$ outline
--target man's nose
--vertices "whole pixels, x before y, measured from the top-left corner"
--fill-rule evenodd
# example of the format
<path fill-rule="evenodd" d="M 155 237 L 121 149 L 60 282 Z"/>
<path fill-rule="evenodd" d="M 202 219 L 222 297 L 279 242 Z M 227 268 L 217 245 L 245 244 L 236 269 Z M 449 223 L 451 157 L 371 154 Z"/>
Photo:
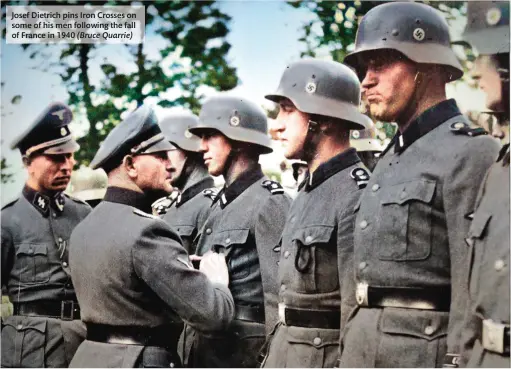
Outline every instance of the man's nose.
<path fill-rule="evenodd" d="M 377 80 L 376 75 L 369 67 L 365 73 L 365 75 L 361 83 L 361 86 L 362 94 L 364 94 L 366 90 L 374 86 L 375 85 Z"/>
<path fill-rule="evenodd" d="M 281 134 L 285 127 L 284 120 L 281 115 L 281 113 L 279 113 L 276 119 L 271 121 L 270 124 L 269 131 L 270 135 L 273 140 L 278 140 L 280 139 L 280 135 Z"/>

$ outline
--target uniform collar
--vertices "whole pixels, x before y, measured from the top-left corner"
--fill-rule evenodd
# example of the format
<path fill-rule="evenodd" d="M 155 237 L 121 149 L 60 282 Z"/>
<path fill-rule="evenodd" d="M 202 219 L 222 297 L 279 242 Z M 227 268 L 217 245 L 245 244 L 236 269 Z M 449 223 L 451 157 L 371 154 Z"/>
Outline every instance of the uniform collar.
<path fill-rule="evenodd" d="M 50 207 L 52 207 L 56 212 L 61 213 L 64 209 L 65 201 L 65 197 L 61 191 L 57 193 L 52 197 L 43 194 L 25 185 L 22 192 L 27 201 L 33 205 L 44 217 L 48 217 Z"/>
<path fill-rule="evenodd" d="M 134 207 L 147 213 L 152 214 L 151 203 L 143 193 L 123 188 L 117 187 L 108 187 L 104 197 L 103 201 L 107 201 L 115 203 L 118 203 Z"/>
<path fill-rule="evenodd" d="M 223 188 L 217 195 L 213 203 L 220 200 L 220 205 L 223 210 L 228 204 L 234 200 L 249 187 L 264 176 L 264 175 L 259 164 L 256 168 L 247 171 L 241 174 L 232 184 L 228 186 Z"/>
<path fill-rule="evenodd" d="M 182 205 L 186 202 L 194 197 L 198 194 L 207 189 L 214 187 L 214 181 L 212 177 L 206 177 L 193 185 L 184 190 L 178 198 L 176 204 L 176 208 Z"/>
<path fill-rule="evenodd" d="M 425 111 L 414 120 L 410 124 L 402 134 L 398 131 L 397 133 L 381 155 L 383 156 L 391 147 L 394 147 L 394 153 L 402 153 L 417 140 L 431 131 L 452 117 L 462 114 L 461 113 L 454 99 L 449 99 L 444 101 L 443 101 Z"/>
<path fill-rule="evenodd" d="M 353 148 L 349 148 L 349 149 L 337 155 L 320 165 L 313 173 L 309 173 L 303 182 L 299 185 L 299 191 L 303 186 L 306 191 L 310 191 L 321 184 L 329 178 L 346 168 L 351 166 L 361 161 L 357 154 L 356 150 Z"/>

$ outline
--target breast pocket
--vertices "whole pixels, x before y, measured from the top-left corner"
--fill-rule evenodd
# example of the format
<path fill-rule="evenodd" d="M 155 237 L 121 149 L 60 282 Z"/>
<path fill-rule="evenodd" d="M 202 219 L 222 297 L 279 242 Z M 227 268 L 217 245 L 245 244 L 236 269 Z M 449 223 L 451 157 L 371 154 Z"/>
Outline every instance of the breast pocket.
<path fill-rule="evenodd" d="M 292 240 L 293 241 L 294 265 L 296 270 L 299 274 L 299 278 L 292 281 L 297 292 L 312 293 L 325 293 L 334 291 L 339 288 L 339 283 L 337 263 L 337 245 L 333 237 L 335 227 L 330 225 L 316 225 L 300 229 L 294 233 Z"/>
<path fill-rule="evenodd" d="M 476 211 L 470 227 L 466 241 L 469 247 L 470 267 L 469 273 L 470 279 L 470 289 L 472 296 L 477 291 L 479 282 L 479 272 L 480 268 L 483 264 L 483 260 L 485 248 L 482 246 L 476 248 L 475 244 L 481 242 L 484 238 L 492 215 L 483 211 Z"/>
<path fill-rule="evenodd" d="M 385 190 L 382 196 L 381 205 L 381 211 L 377 221 L 378 227 L 377 232 L 382 235 L 378 248 L 378 257 L 382 260 L 403 261 L 428 259 L 431 249 L 432 217 L 432 201 L 435 193 L 436 181 L 419 179 L 395 185 Z"/>
<path fill-rule="evenodd" d="M 232 229 L 218 232 L 213 239 L 213 245 L 212 249 L 217 252 L 225 252 L 231 279 L 241 279 L 247 277 L 250 272 L 250 265 L 248 265 L 250 257 L 248 250 L 244 249 L 248 242 L 249 236 L 249 229 Z"/>
<path fill-rule="evenodd" d="M 16 258 L 15 267 L 22 283 L 31 284 L 48 282 L 50 278 L 49 262 L 48 257 L 48 244 L 32 243 L 23 243 L 16 246 Z"/>

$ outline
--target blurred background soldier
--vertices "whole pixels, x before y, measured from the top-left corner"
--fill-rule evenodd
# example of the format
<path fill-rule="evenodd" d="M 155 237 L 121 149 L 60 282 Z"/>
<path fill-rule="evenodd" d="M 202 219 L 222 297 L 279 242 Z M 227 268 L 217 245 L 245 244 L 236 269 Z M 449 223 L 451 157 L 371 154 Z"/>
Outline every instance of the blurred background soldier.
<path fill-rule="evenodd" d="M 71 192 L 73 196 L 89 204 L 93 208 L 97 206 L 101 201 L 106 193 L 107 181 L 107 177 L 103 170 L 92 170 L 91 168 L 83 167 L 74 172 L 71 178 Z"/>
<path fill-rule="evenodd" d="M 179 113 L 166 116 L 159 124 L 165 137 L 175 148 L 169 151 L 171 182 L 172 186 L 178 191 L 178 196 L 172 196 L 168 205 L 164 209 L 165 213 L 162 217 L 180 236 L 186 250 L 191 257 L 193 265 L 198 269 L 199 264 L 194 255 L 193 241 L 206 220 L 211 208 L 212 201 L 216 194 L 213 178 L 210 176 L 199 152 L 200 141 L 198 137 L 190 133 L 189 129 L 198 124 L 198 117 L 190 113 Z M 180 338 L 178 350 L 185 366 L 188 362 L 189 351 L 193 342 L 193 330 L 186 326 Z"/>
<path fill-rule="evenodd" d="M 469 284 L 470 294 L 462 335 L 463 352 L 461 364 L 471 367 L 510 367 L 510 278 L 509 261 L 510 245 L 509 240 L 510 208 L 510 198 L 509 143 L 502 148 L 497 162 L 491 167 L 479 192 L 475 212 L 471 217 L 472 221 L 467 240 L 469 247 Z M 487 107 L 499 112 L 499 124 L 509 128 L 509 2 L 468 2 L 467 27 L 463 36 L 475 49 L 478 55 L 473 73 L 478 80 L 481 88 L 487 93 Z M 472 155 L 479 155 L 476 149 Z"/>
<path fill-rule="evenodd" d="M 497 124 L 490 126 L 491 134 L 505 143 L 509 143 L 509 110 L 510 106 L 509 83 L 509 52 L 510 48 L 509 35 L 509 1 L 468 1 L 467 24 L 462 37 L 464 42 L 472 46 L 474 53 L 477 57 L 472 70 L 472 78 L 477 81 L 479 88 L 486 93 L 486 106 L 497 119 Z"/>
<path fill-rule="evenodd" d="M 212 330 L 224 328 L 231 320 L 234 313 L 234 304 L 228 285 L 227 267 L 223 256 L 211 253 L 204 257 L 200 272 L 193 268 L 177 234 L 161 219 L 148 213 L 154 200 L 171 191 L 168 152 L 172 147 L 162 134 L 151 107 L 141 106 L 110 132 L 91 162 L 91 168 L 103 168 L 108 176 L 108 187 L 104 199 L 72 233 L 70 245 L 70 263 L 78 298 L 82 305 L 82 320 L 87 324 L 87 340 L 81 344 L 71 363 L 71 367 L 176 367 L 181 365 L 177 352 L 177 343 L 182 327 L 181 319 L 199 330 Z"/>
<path fill-rule="evenodd" d="M 383 150 L 383 147 L 377 137 L 376 127 L 372 123 L 370 127 L 364 130 L 355 130 L 351 131 L 350 136 L 350 145 L 356 149 L 358 155 L 365 166 L 372 172 L 377 163 L 380 155 Z"/>
<path fill-rule="evenodd" d="M 498 154 L 499 144 L 480 128 L 472 129 L 454 101 L 446 99 L 445 84 L 463 76 L 462 68 L 451 48 L 447 23 L 437 10 L 424 4 L 405 2 L 392 2 L 374 7 L 362 19 L 357 32 L 355 50 L 345 58 L 345 63 L 355 68 L 361 79 L 362 95 L 373 118 L 378 121 L 397 123 L 399 130 L 382 154 L 356 209 L 357 216 L 354 238 L 355 275 L 357 283 L 356 296 L 359 307 L 351 316 L 342 337 L 340 365 L 344 367 L 437 367 L 442 365 L 455 366 L 459 359 L 461 326 L 467 300 L 466 265 L 467 248 L 464 242 L 470 223 L 467 215 L 473 211 L 477 192 L 485 173 Z M 477 146 L 477 156 L 472 150 Z"/>
<path fill-rule="evenodd" d="M 76 349 L 85 336 L 85 330 L 80 320 L 80 311 L 72 284 L 68 262 L 68 245 L 71 232 L 78 223 L 88 215 L 91 209 L 86 203 L 64 194 L 70 180 L 74 164 L 73 154 L 79 147 L 73 138 L 69 129 L 73 114 L 66 104 L 52 103 L 24 133 L 13 142 L 11 148 L 19 148 L 28 174 L 28 179 L 20 197 L 3 208 L 1 212 L 2 287 L 6 287 L 13 306 L 13 316 L 2 318 L 1 346 L 2 367 L 67 367 Z"/>
<path fill-rule="evenodd" d="M 300 185 L 298 195 L 292 204 L 282 236 L 279 269 L 279 322 L 268 339 L 269 346 L 263 367 L 333 367 L 338 357 L 339 334 L 356 303 L 355 299 L 352 261 L 355 218 L 353 210 L 369 177 L 368 171 L 364 168 L 354 148 L 350 148 L 350 129 L 364 129 L 371 124 L 371 120 L 359 112 L 360 96 L 360 84 L 355 73 L 341 63 L 312 59 L 306 59 L 291 64 L 285 69 L 276 92 L 265 97 L 281 105 L 274 128 L 284 143 L 286 159 L 304 159 L 309 169 L 307 176 Z"/>
<path fill-rule="evenodd" d="M 226 254 L 229 269 L 230 287 L 236 306 L 235 319 L 229 327 L 219 334 L 209 335 L 197 334 L 189 364 L 195 367 L 255 367 L 257 356 L 265 338 L 265 325 L 270 328 L 276 320 L 277 312 L 277 265 L 279 258 L 279 242 L 291 200 L 279 183 L 270 180 L 264 175 L 258 162 L 260 155 L 272 152 L 270 137 L 268 136 L 267 117 L 263 110 L 252 102 L 232 96 L 220 95 L 208 99 L 202 107 L 199 117 L 199 126 L 190 130 L 201 138 L 201 152 L 211 175 L 224 177 L 226 184 L 215 198 L 213 208 L 199 236 L 196 252 L 200 256 L 212 249 Z"/>

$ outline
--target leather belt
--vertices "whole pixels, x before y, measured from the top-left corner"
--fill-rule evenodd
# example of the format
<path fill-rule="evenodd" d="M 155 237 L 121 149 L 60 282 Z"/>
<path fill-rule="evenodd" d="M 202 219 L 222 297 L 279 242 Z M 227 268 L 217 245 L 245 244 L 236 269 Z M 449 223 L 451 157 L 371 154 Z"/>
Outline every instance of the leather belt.
<path fill-rule="evenodd" d="M 367 283 L 361 282 L 357 284 L 356 293 L 356 298 L 358 305 L 366 307 L 393 307 L 426 310 L 446 311 L 447 313 L 450 309 L 451 297 L 451 292 L 450 288 L 429 287 L 383 287 L 369 286 Z"/>
<path fill-rule="evenodd" d="M 235 319 L 238 320 L 260 323 L 265 324 L 265 314 L 263 306 L 255 307 L 248 306 L 242 305 L 235 305 Z"/>
<path fill-rule="evenodd" d="M 152 346 L 160 347 L 172 350 L 176 349 L 178 340 L 182 329 L 182 324 L 168 325 L 153 328 L 149 327 L 133 326 L 115 326 L 100 324 L 86 323 L 87 331 L 87 340 L 104 343 L 127 345 Z"/>
<path fill-rule="evenodd" d="M 288 326 L 295 326 L 309 328 L 334 329 L 340 329 L 340 310 L 312 310 L 288 308 L 283 303 L 279 303 L 279 320 L 284 324 Z"/>
<path fill-rule="evenodd" d="M 64 320 L 79 320 L 81 316 L 80 313 L 80 308 L 78 302 L 71 300 L 65 300 L 61 301 L 41 301 L 27 302 L 13 303 L 13 315 L 32 316 L 38 316 L 54 318 Z"/>
<path fill-rule="evenodd" d="M 510 326 L 506 324 L 498 323 L 490 319 L 486 319 L 482 321 L 482 345 L 486 350 L 501 354 L 510 354 Z"/>

